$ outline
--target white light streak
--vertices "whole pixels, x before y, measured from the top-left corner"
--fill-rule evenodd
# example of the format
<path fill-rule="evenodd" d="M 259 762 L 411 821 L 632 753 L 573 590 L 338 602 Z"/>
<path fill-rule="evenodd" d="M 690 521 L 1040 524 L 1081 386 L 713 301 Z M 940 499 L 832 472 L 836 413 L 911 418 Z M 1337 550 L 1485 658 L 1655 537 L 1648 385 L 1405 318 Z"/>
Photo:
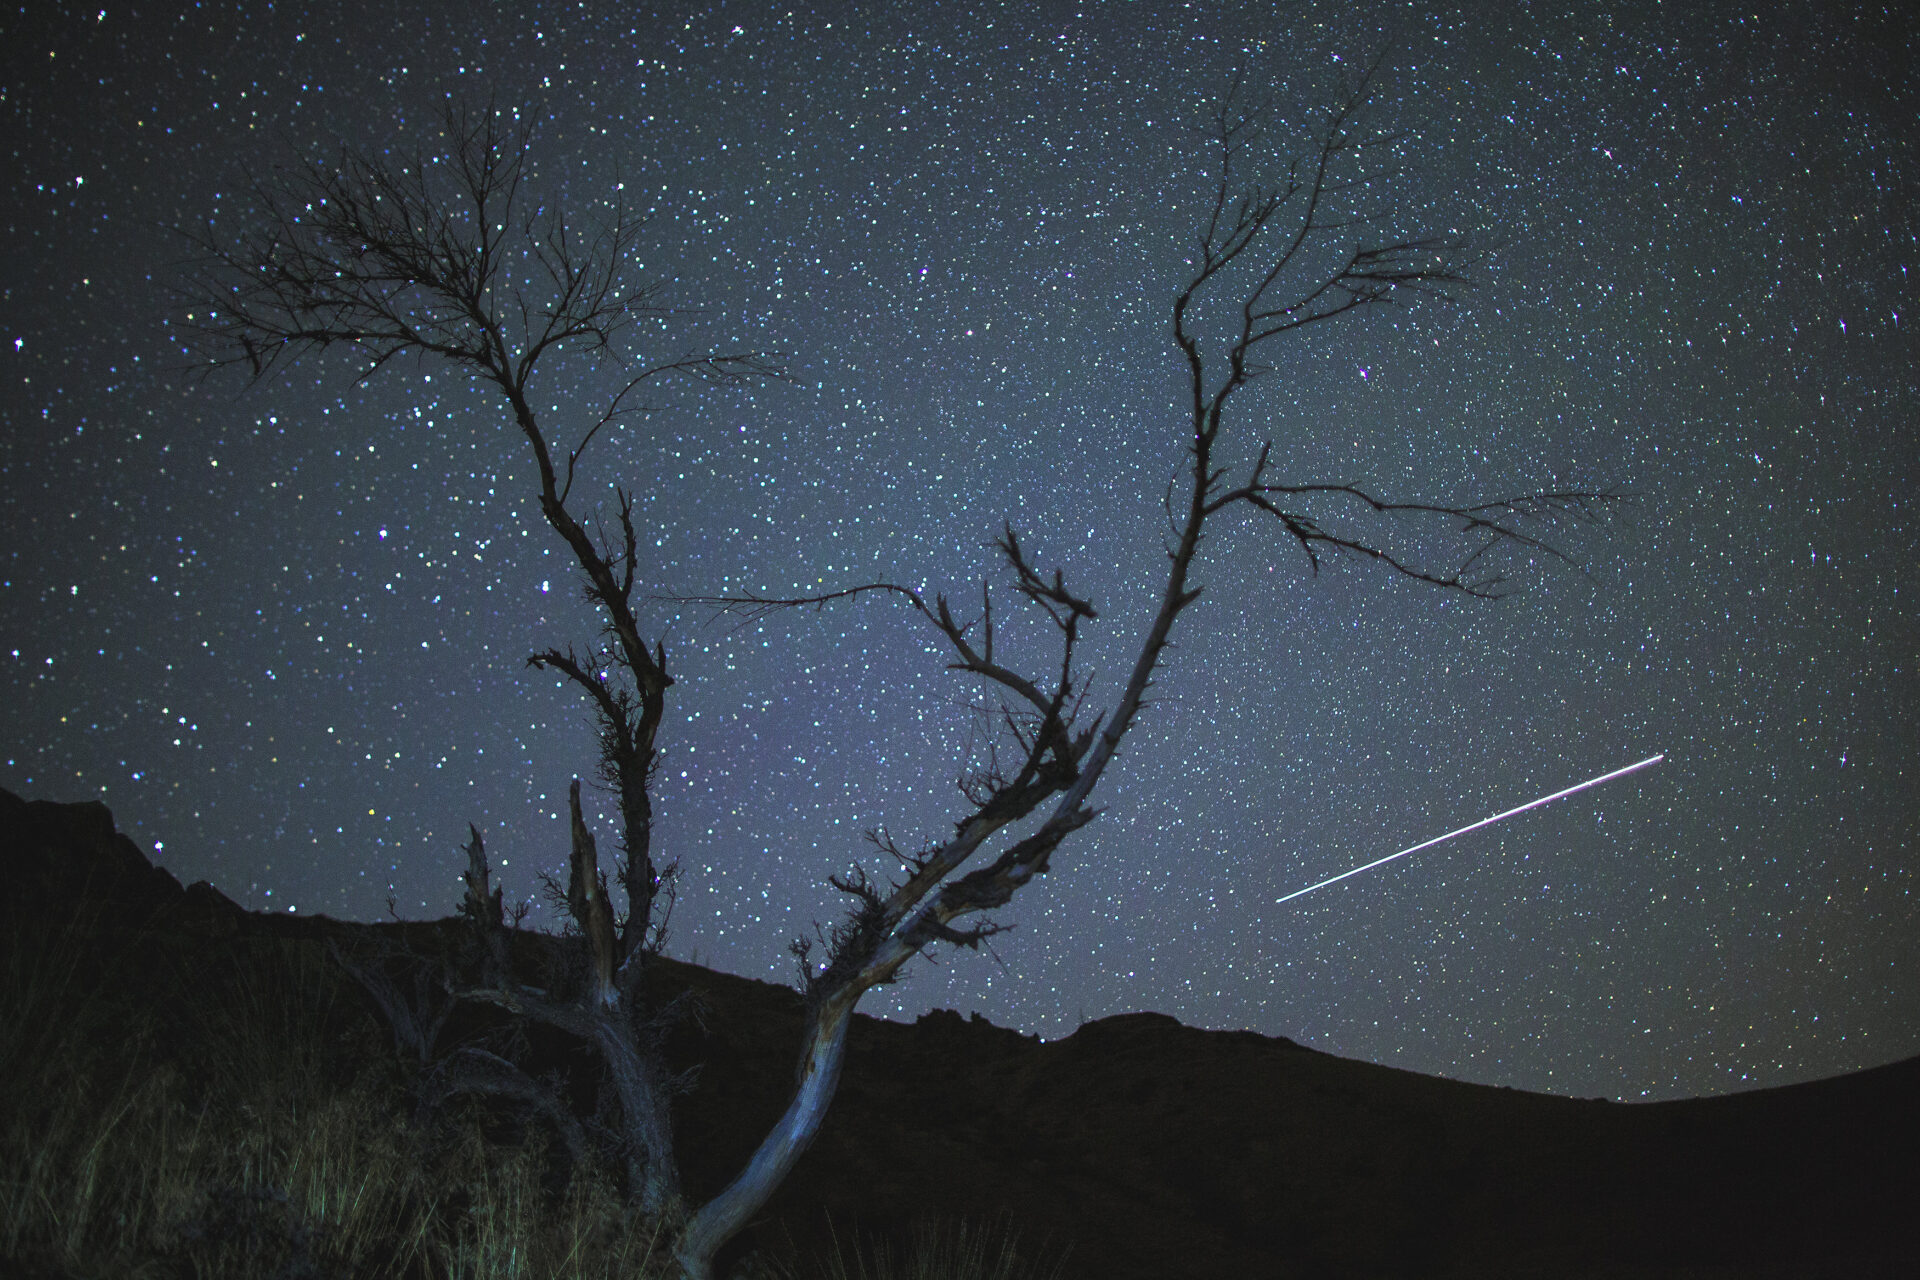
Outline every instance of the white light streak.
<path fill-rule="evenodd" d="M 1660 753 L 1637 762 L 1468 825 L 1306 887 L 1275 900 L 1276 905 L 1286 902 L 1392 861 L 1502 820 L 1616 779 L 1662 761 L 1665 753 Z"/>

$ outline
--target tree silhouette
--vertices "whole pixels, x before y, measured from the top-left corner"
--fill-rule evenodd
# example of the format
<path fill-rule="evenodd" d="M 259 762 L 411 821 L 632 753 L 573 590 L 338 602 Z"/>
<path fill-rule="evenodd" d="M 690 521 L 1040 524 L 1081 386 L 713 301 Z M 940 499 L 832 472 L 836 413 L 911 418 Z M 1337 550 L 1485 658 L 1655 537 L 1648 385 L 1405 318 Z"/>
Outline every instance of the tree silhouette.
<path fill-rule="evenodd" d="M 463 992 L 566 1031 L 595 1046 L 609 1067 L 621 1104 L 629 1179 L 640 1206 L 649 1213 L 678 1213 L 681 1195 L 672 1137 L 672 1081 L 658 1048 L 672 1011 L 645 1009 L 642 988 L 646 957 L 659 946 L 673 869 L 654 858 L 650 785 L 670 678 L 664 645 L 644 632 L 633 602 L 642 567 L 631 493 L 616 487 L 617 533 L 590 532 L 570 505 L 588 448 L 609 427 L 648 408 L 637 393 L 675 378 L 724 387 L 778 375 L 778 369 L 753 352 L 702 354 L 634 366 L 625 339 L 637 321 L 671 318 L 657 283 L 637 278 L 630 262 L 644 220 L 617 202 L 583 233 L 559 210 L 526 197 L 529 133 L 490 108 L 446 114 L 444 150 L 394 160 L 384 153 L 345 151 L 332 164 L 312 163 L 256 189 L 257 225 L 233 239 L 210 224 L 192 237 L 204 255 L 189 300 L 206 372 L 238 365 L 257 381 L 284 362 L 341 348 L 362 360 L 361 382 L 403 355 L 449 363 L 496 396 L 535 460 L 540 512 L 574 557 L 604 633 L 584 658 L 572 648 L 533 652 L 528 664 L 558 672 L 586 697 L 598 728 L 601 775 L 616 797 L 622 826 L 618 878 L 628 909 L 616 917 L 594 838 L 582 819 L 577 779 L 570 793 L 572 849 L 565 902 L 586 947 L 584 979 L 566 1000 L 511 978 L 499 890 L 489 893 L 484 846 L 473 832 L 464 914 L 485 937 L 481 980 Z M 539 376 L 569 355 L 584 355 L 621 372 L 618 388 L 564 450 L 535 407 L 533 387 Z"/>
<path fill-rule="evenodd" d="M 623 1104 L 630 1190 L 639 1208 L 677 1224 L 676 1258 L 690 1280 L 708 1280 L 717 1251 L 763 1206 L 815 1138 L 840 1080 L 848 1027 L 863 995 L 939 944 L 973 948 L 1003 927 L 985 917 L 1046 871 L 1065 842 L 1097 817 L 1092 795 L 1141 711 L 1177 621 L 1203 594 L 1193 576 L 1210 523 L 1240 510 L 1271 519 L 1317 572 L 1329 556 L 1352 555 L 1445 590 L 1491 598 L 1504 590 L 1495 553 L 1504 548 L 1565 559 L 1540 533 L 1553 520 L 1596 520 L 1613 495 L 1581 491 L 1543 492 L 1461 504 L 1389 500 L 1347 483 L 1281 483 L 1268 442 L 1234 478 L 1222 454 L 1237 396 L 1269 369 L 1263 353 L 1291 333 L 1376 307 L 1444 296 L 1462 283 L 1459 245 L 1436 239 L 1372 238 L 1354 162 L 1391 141 L 1361 123 L 1376 64 L 1341 88 L 1304 151 L 1268 180 L 1259 159 L 1273 112 L 1234 78 L 1209 122 L 1210 201 L 1198 219 L 1191 274 L 1172 301 L 1172 336 L 1190 384 L 1182 478 L 1166 496 L 1168 573 L 1125 684 L 1110 707 L 1091 709 L 1075 662 L 1081 640 L 1100 615 L 1058 569 L 1046 572 L 1010 525 L 994 543 L 1015 608 L 1034 611 L 1054 644 L 1042 661 L 1019 663 L 1007 652 L 991 581 L 982 583 L 978 615 L 962 619 L 948 598 L 878 581 L 799 598 L 744 595 L 681 598 L 750 620 L 870 595 L 894 598 L 919 614 L 951 653 L 948 667 L 996 694 L 995 740 L 962 785 L 965 804 L 950 834 L 908 852 L 883 834 L 872 838 L 896 869 L 830 876 L 852 908 L 824 937 L 823 954 L 797 941 L 806 1016 L 793 1099 L 735 1180 L 703 1206 L 683 1203 L 672 1150 L 671 1079 L 658 1052 L 667 1011 L 645 1007 L 640 978 L 670 881 L 652 853 L 649 784 L 669 679 L 664 645 L 643 635 L 632 602 L 643 573 L 630 493 L 617 489 L 618 534 L 592 537 L 569 507 L 582 454 L 646 383 L 681 377 L 727 386 L 779 372 L 753 352 L 695 356 L 631 369 L 604 412 L 560 455 L 527 390 L 544 358 L 573 349 L 618 361 L 623 333 L 636 317 L 666 314 L 653 289 L 625 275 L 638 224 L 621 209 L 583 238 L 545 208 L 521 209 L 527 136 L 501 129 L 497 112 L 450 115 L 446 152 L 397 164 L 353 151 L 260 192 L 261 225 L 235 242 L 207 229 L 198 323 L 212 368 L 239 364 L 257 378 L 283 361 L 341 346 L 361 355 L 365 379 L 402 354 L 446 360 L 498 394 L 536 459 L 542 515 L 573 552 L 606 633 L 588 659 L 550 647 L 530 657 L 583 691 L 599 726 L 602 774 L 620 802 L 626 914 L 616 918 L 573 782 L 568 912 L 579 931 L 580 975 L 564 992 L 516 980 L 509 963 L 508 926 L 475 832 L 463 911 L 485 940 L 482 979 L 459 992 L 566 1030 L 599 1049 Z M 1457 550 L 1439 563 L 1393 549 L 1315 513 L 1331 502 L 1377 516 L 1437 520 L 1452 528 Z M 510 1063 L 490 1055 L 475 1090 L 524 1091 Z"/>

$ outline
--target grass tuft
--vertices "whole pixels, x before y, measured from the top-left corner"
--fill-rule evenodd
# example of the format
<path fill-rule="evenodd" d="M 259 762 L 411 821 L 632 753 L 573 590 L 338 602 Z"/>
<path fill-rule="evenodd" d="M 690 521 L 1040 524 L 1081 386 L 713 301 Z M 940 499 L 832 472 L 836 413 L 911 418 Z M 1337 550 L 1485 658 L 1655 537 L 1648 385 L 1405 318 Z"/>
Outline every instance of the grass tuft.
<path fill-rule="evenodd" d="M 1065 1258 L 1029 1257 L 1011 1223 L 1003 1219 L 988 1221 L 926 1219 L 918 1222 L 904 1244 L 883 1237 L 859 1236 L 844 1242 L 834 1233 L 835 1248 L 818 1268 L 819 1280 L 1058 1280 Z"/>

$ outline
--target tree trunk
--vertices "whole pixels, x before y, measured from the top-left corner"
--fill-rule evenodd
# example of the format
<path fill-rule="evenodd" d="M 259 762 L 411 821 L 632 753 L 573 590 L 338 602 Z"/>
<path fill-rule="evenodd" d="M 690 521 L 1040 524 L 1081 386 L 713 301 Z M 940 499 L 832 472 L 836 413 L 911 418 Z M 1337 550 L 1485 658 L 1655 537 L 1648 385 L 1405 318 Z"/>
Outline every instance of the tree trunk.
<path fill-rule="evenodd" d="M 840 991 L 811 1010 L 800 1072 L 792 1102 L 734 1181 L 690 1218 L 674 1251 L 687 1280 L 712 1280 L 714 1254 L 763 1207 L 816 1137 L 839 1084 L 844 1062 L 846 1038 L 859 992 Z"/>
<path fill-rule="evenodd" d="M 634 1031 L 625 1023 L 626 1009 L 595 1010 L 595 1043 L 608 1066 L 620 1099 L 628 1142 L 641 1149 L 626 1151 L 630 1195 L 637 1197 L 641 1211 L 653 1218 L 675 1218 L 684 1207 L 673 1143 L 672 1087 L 661 1071 L 657 1054 L 649 1053 L 636 1043 Z"/>

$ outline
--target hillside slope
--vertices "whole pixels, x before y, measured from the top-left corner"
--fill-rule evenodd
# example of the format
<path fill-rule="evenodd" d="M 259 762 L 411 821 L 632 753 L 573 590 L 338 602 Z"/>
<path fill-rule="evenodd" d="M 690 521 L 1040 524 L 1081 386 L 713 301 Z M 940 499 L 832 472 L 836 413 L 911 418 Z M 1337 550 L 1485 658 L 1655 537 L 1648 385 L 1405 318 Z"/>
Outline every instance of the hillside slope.
<path fill-rule="evenodd" d="M 1051 1044 L 942 1011 L 909 1026 L 862 1018 L 853 1031 L 845 1082 L 821 1137 L 743 1244 L 777 1256 L 818 1244 L 828 1229 L 895 1232 L 922 1216 L 1009 1217 L 1025 1239 L 1070 1249 L 1064 1275 L 1109 1280 L 1213 1276 L 1906 1276 L 1920 1267 L 1913 1222 L 1920 1195 L 1920 1059 L 1804 1085 L 1711 1099 L 1640 1105 L 1566 1099 L 1458 1083 L 1350 1061 L 1256 1034 L 1198 1031 L 1151 1012 L 1103 1019 Z M 184 889 L 119 833 L 104 806 L 30 803 L 0 791 L 0 860 L 16 942 L 32 926 L 84 932 L 93 950 L 180 957 L 214 968 L 263 938 L 333 942 L 349 950 L 379 938 L 424 954 L 458 931 L 454 923 L 371 925 L 246 913 L 205 884 Z M 730 1175 L 785 1102 L 801 1010 L 792 990 L 678 963 L 660 962 L 662 991 L 692 988 L 705 1010 L 670 1046 L 678 1063 L 703 1069 L 679 1116 L 679 1143 L 692 1193 L 711 1193 Z M 370 1004 L 349 1002 L 338 1038 L 362 1056 L 384 1041 Z M 151 979 L 96 996 L 160 1006 L 179 961 L 138 965 Z M 565 1061 L 568 1046 L 533 1047 Z"/>

